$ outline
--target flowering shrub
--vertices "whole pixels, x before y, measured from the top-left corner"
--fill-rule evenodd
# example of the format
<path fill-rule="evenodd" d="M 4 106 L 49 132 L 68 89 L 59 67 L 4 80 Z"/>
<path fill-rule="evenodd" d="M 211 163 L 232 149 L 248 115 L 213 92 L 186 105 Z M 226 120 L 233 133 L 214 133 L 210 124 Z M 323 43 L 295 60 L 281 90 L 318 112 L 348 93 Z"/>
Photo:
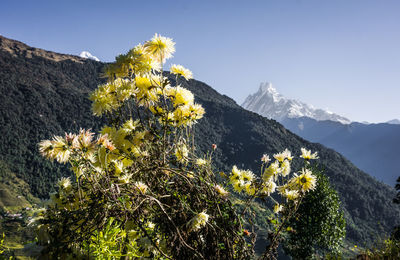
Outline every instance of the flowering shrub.
<path fill-rule="evenodd" d="M 297 174 L 291 174 L 291 154 L 288 150 L 274 155 L 275 161 L 269 164 L 269 156 L 263 156 L 260 179 L 249 170 L 241 170 L 234 166 L 226 184 L 218 184 L 211 163 L 215 144 L 205 156 L 196 150 L 193 135 L 193 128 L 205 112 L 201 105 L 195 103 L 193 94 L 178 83 L 193 77 L 191 71 L 179 65 L 172 65 L 170 70 L 176 79 L 165 77 L 163 71 L 164 62 L 175 52 L 174 41 L 156 34 L 152 39 L 131 49 L 127 54 L 118 56 L 115 63 L 111 64 L 106 71 L 108 82 L 98 87 L 91 95 L 93 113 L 98 116 L 105 116 L 110 123 L 97 135 L 89 130 L 82 129 L 77 135 L 69 133 L 64 136 L 54 136 L 52 140 L 44 140 L 39 145 L 41 154 L 51 160 L 70 164 L 75 177 L 61 179 L 58 184 L 58 191 L 51 195 L 51 203 L 35 220 L 38 232 L 38 240 L 44 247 L 43 254 L 50 258 L 60 257 L 113 259 L 122 257 L 152 259 L 247 259 L 253 255 L 254 239 L 248 239 L 249 232 L 244 229 L 243 218 L 251 201 L 257 198 L 270 198 L 275 202 L 276 228 L 263 257 L 273 257 L 286 220 L 295 213 L 305 193 L 315 188 L 316 178 L 306 166 Z M 232 185 L 234 191 L 247 195 L 245 211 L 238 215 L 229 195 L 228 183 Z M 301 156 L 307 161 L 317 158 L 317 154 L 304 149 Z"/>
<path fill-rule="evenodd" d="M 273 155 L 274 160 L 273 163 L 268 155 L 263 155 L 261 159 L 262 164 L 259 178 L 249 170 L 240 170 L 234 165 L 229 178 L 229 182 L 232 186 L 234 191 L 241 193 L 245 196 L 246 202 L 242 215 L 247 211 L 252 201 L 257 198 L 264 199 L 271 199 L 274 205 L 272 210 L 275 214 L 274 218 L 271 222 L 275 227 L 269 236 L 269 242 L 264 253 L 260 259 L 272 259 L 276 257 L 278 247 L 282 232 L 291 230 L 288 221 L 295 215 L 298 210 L 302 200 L 308 191 L 314 190 L 316 186 L 316 176 L 311 173 L 310 166 L 310 159 L 318 159 L 317 153 L 312 153 L 304 148 L 302 148 L 300 157 L 304 158 L 304 166 L 299 173 L 291 173 L 291 163 L 293 157 L 290 151 L 286 149 L 282 152 Z"/>

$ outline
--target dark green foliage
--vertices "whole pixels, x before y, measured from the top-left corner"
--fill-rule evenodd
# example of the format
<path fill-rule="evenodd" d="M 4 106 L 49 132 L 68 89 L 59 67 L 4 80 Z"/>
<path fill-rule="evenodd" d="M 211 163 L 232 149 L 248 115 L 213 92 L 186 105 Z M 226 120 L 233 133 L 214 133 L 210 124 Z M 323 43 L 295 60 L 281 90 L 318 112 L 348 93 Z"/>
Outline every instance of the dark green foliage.
<path fill-rule="evenodd" d="M 10 169 L 29 184 L 34 195 L 46 199 L 55 182 L 62 176 L 71 175 L 67 167 L 46 161 L 39 155 L 37 143 L 41 140 L 50 138 L 54 134 L 62 135 L 66 131 L 77 132 L 79 127 L 90 128 L 96 131 L 104 123 L 91 115 L 88 95 L 102 81 L 100 77 L 105 64 L 80 58 L 43 51 L 27 56 L 29 50 L 39 50 L 0 36 L 0 95 L 0 159 L 7 163 Z M 243 109 L 231 99 L 220 94 L 210 87 L 199 81 L 191 80 L 187 83 L 179 82 L 194 93 L 197 102 L 204 106 L 206 114 L 195 129 L 198 147 L 203 151 L 208 151 L 213 143 L 218 145 L 215 155 L 216 165 L 220 170 L 229 171 L 234 164 L 241 168 L 249 168 L 258 173 L 259 159 L 263 153 L 272 154 L 287 148 L 299 154 L 301 146 L 319 152 L 320 162 L 325 168 L 325 173 L 329 176 L 333 187 L 337 190 L 344 209 L 347 225 L 347 239 L 359 245 L 373 241 L 375 237 L 383 233 L 389 233 L 395 225 L 399 224 L 400 210 L 393 207 L 391 200 L 395 193 L 393 189 L 377 181 L 357 168 L 338 153 L 321 145 L 308 142 L 290 132 L 278 123 Z M 64 58 L 58 61 L 47 57 L 52 56 Z M 3 45 L 12 46 L 7 49 Z"/>
<path fill-rule="evenodd" d="M 43 159 L 38 152 L 38 142 L 44 139 L 49 139 L 53 134 L 62 135 L 67 131 L 77 132 L 80 127 L 98 129 L 103 123 L 97 118 L 91 115 L 88 95 L 102 81 L 99 77 L 104 65 L 90 60 L 86 60 L 75 57 L 80 62 L 76 62 L 66 58 L 70 56 L 42 51 L 35 51 L 39 56 L 26 54 L 30 49 L 37 50 L 23 44 L 0 37 L 0 94 L 0 159 L 6 162 L 11 171 L 21 177 L 30 185 L 32 193 L 41 198 L 46 198 L 53 187 L 53 183 L 63 176 L 70 175 L 67 167 L 52 163 Z M 66 60 L 57 61 L 47 58 L 51 55 L 57 59 L 63 58 Z"/>
<path fill-rule="evenodd" d="M 311 258 L 315 253 L 319 254 L 340 252 L 340 247 L 345 236 L 345 221 L 338 194 L 330 185 L 328 177 L 314 168 L 313 172 L 317 177 L 317 186 L 315 190 L 308 193 L 303 200 L 295 217 L 290 220 L 288 226 L 294 230 L 289 233 L 288 238 L 285 242 L 285 251 L 290 255 L 296 259 L 304 259 Z"/>
<path fill-rule="evenodd" d="M 400 204 L 400 178 L 399 176 L 396 182 L 395 188 L 397 192 L 397 193 L 394 199 L 393 200 L 394 203 L 396 204 Z"/>

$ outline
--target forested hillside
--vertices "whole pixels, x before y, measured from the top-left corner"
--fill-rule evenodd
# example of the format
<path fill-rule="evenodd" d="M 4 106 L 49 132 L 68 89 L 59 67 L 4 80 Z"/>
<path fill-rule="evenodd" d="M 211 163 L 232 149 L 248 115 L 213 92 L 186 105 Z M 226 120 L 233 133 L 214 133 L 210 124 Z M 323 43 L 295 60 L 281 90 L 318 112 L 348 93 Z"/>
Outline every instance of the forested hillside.
<path fill-rule="evenodd" d="M 10 170 L 30 185 L 32 193 L 41 198 L 47 198 L 55 182 L 62 176 L 70 174 L 66 167 L 46 161 L 39 156 L 37 143 L 41 140 L 50 138 L 54 134 L 61 134 L 72 131 L 77 132 L 80 127 L 98 130 L 104 122 L 92 116 L 90 109 L 91 103 L 87 96 L 102 80 L 101 75 L 105 64 L 72 56 L 53 53 L 29 47 L 19 42 L 0 37 L 0 89 L 2 94 L 0 98 L 0 159 L 5 162 Z M 197 142 L 203 151 L 208 150 L 213 143 L 217 144 L 216 165 L 226 172 L 235 164 L 243 168 L 249 168 L 258 173 L 260 157 L 265 153 L 272 154 L 287 148 L 298 154 L 302 146 L 318 152 L 321 165 L 339 194 L 346 211 L 348 238 L 358 244 L 367 243 L 381 235 L 390 231 L 399 221 L 400 211 L 391 203 L 395 193 L 392 188 L 381 183 L 358 169 L 341 155 L 336 152 L 321 145 L 308 142 L 287 130 L 279 123 L 243 109 L 228 97 L 220 94 L 204 83 L 191 79 L 188 83 L 182 82 L 183 86 L 191 90 L 195 95 L 196 101 L 202 104 L 206 111 L 206 115 L 196 126 Z"/>

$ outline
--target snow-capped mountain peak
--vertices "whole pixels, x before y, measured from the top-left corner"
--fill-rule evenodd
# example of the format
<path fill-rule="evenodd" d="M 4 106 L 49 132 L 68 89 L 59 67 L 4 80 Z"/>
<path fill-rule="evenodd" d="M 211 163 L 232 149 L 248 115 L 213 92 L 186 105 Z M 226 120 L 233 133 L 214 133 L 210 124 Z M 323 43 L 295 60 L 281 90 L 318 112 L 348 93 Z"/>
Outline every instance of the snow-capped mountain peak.
<path fill-rule="evenodd" d="M 283 96 L 275 89 L 271 83 L 261 83 L 258 91 L 254 94 L 248 96 L 242 105 L 244 108 L 257 113 L 266 117 L 281 121 L 287 118 L 309 117 L 319 121 L 326 120 L 336 121 L 345 124 L 352 123 L 349 119 L 336 114 L 330 111 L 321 109 L 314 108 L 313 106 L 294 99 L 288 99 Z"/>
<path fill-rule="evenodd" d="M 394 120 L 390 120 L 385 123 L 391 124 L 395 124 L 400 125 L 400 120 L 398 119 L 392 119 Z"/>
<path fill-rule="evenodd" d="M 82 51 L 79 56 L 82 58 L 95 60 L 96 61 L 100 61 L 100 59 L 99 59 L 95 56 L 90 53 L 91 52 L 86 51 Z"/>

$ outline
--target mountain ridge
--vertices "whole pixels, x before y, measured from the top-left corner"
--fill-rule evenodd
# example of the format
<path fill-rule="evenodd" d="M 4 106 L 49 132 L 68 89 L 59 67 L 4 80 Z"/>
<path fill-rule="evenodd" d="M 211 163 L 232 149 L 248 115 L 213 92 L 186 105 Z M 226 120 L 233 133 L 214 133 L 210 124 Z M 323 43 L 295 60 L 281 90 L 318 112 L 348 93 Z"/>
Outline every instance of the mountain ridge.
<path fill-rule="evenodd" d="M 311 105 L 305 103 L 298 100 L 285 98 L 283 95 L 279 94 L 277 90 L 273 87 L 271 83 L 265 82 L 267 83 L 261 83 L 257 92 L 248 96 L 242 104 L 245 109 L 252 111 L 269 118 L 272 118 L 279 121 L 285 118 L 296 118 L 306 116 L 320 121 L 327 120 L 336 121 L 345 124 L 351 123 L 351 120 L 339 115 L 326 110 L 315 108 Z"/>
<path fill-rule="evenodd" d="M 77 132 L 80 127 L 91 128 L 96 132 L 106 121 L 94 117 L 91 112 L 91 102 L 87 99 L 88 94 L 104 81 L 101 77 L 105 64 L 91 60 L 77 62 L 67 59 L 57 61 L 45 55 L 33 55 L 29 58 L 22 52 L 13 54 L 0 48 L 0 90 L 5 94 L 0 97 L 0 122 L 3 126 L 0 130 L 0 159 L 5 162 L 12 172 L 29 184 L 34 195 L 45 199 L 55 183 L 61 176 L 68 176 L 72 173 L 64 166 L 44 160 L 37 151 L 37 143 L 43 139 L 47 139 L 56 134 L 61 135 L 65 132 Z M 394 189 L 377 181 L 360 170 L 340 154 L 319 144 L 311 143 L 292 133 L 276 121 L 267 119 L 255 113 L 245 110 L 230 98 L 220 94 L 205 83 L 195 80 L 184 81 L 180 80 L 180 84 L 193 92 L 197 102 L 203 105 L 206 111 L 205 117 L 195 127 L 199 151 L 205 152 L 209 150 L 212 144 L 217 144 L 218 148 L 215 153 L 216 168 L 228 172 L 234 164 L 258 172 L 260 158 L 264 153 L 273 154 L 287 148 L 297 153 L 303 147 L 319 152 L 321 166 L 330 178 L 332 184 L 338 191 L 346 214 L 348 239 L 359 243 L 371 243 L 380 233 L 387 233 L 399 222 L 400 210 L 392 205 L 391 200 L 395 193 Z"/>

